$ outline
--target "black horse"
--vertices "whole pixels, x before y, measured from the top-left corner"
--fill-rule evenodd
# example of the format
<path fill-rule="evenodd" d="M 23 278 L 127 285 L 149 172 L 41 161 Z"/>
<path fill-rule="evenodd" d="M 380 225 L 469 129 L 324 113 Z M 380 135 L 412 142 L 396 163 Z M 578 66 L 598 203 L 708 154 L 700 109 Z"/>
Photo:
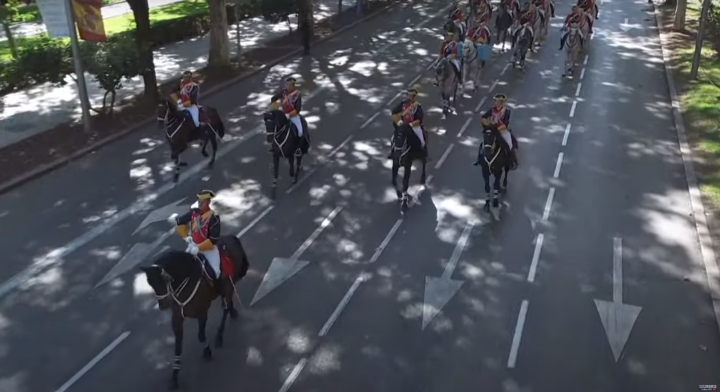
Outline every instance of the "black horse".
<path fill-rule="evenodd" d="M 263 118 L 266 129 L 267 142 L 271 144 L 271 151 L 273 155 L 273 171 L 272 198 L 276 197 L 277 184 L 279 173 L 279 162 L 281 157 L 286 158 L 289 164 L 289 173 L 294 185 L 298 181 L 301 171 L 303 156 L 308 153 L 310 145 L 310 138 L 307 123 L 303 117 L 301 117 L 301 122 L 304 129 L 304 133 L 303 137 L 299 137 L 292 123 L 281 110 L 273 110 L 264 114 Z"/>
<path fill-rule="evenodd" d="M 490 174 L 494 177 L 492 204 L 494 208 L 500 207 L 498 198 L 500 191 L 505 191 L 507 185 L 507 181 L 512 162 L 505 147 L 503 146 L 504 142 L 498 130 L 494 127 L 484 127 L 483 134 L 483 140 L 479 148 L 478 155 L 475 165 L 481 166 L 483 178 L 485 183 L 486 199 L 484 207 L 486 211 L 490 211 Z M 516 141 L 513 135 L 513 149 L 516 145 Z M 504 171 L 504 179 L 501 186 L 501 180 Z"/>
<path fill-rule="evenodd" d="M 513 65 L 513 69 L 517 64 L 519 60 L 520 69 L 524 68 L 527 53 L 533 43 L 533 35 L 530 28 L 524 25 L 518 28 L 514 33 L 513 42 L 513 53 L 510 61 Z"/>
<path fill-rule="evenodd" d="M 391 142 L 392 176 L 392 185 L 394 186 L 398 198 L 401 202 L 401 213 L 405 212 L 409 206 L 410 198 L 408 191 L 413 162 L 417 160 L 421 161 L 422 165 L 422 170 L 420 183 L 425 185 L 426 179 L 427 147 L 423 147 L 419 138 L 408 124 L 402 124 L 398 127 L 396 124 Z M 403 182 L 402 189 L 398 189 L 397 178 L 400 166 L 404 168 Z M 425 139 L 427 144 L 427 137 L 423 135 Z"/>
<path fill-rule="evenodd" d="M 505 53 L 505 46 L 509 29 L 513 26 L 514 20 L 505 3 L 501 3 L 498 7 L 498 11 L 495 22 L 496 36 L 496 42 L 501 44 L 501 51 Z"/>
<path fill-rule="evenodd" d="M 183 339 L 183 326 L 185 318 L 198 319 L 198 340 L 204 344 L 203 359 L 212 360 L 212 352 L 206 339 L 206 327 L 209 307 L 216 298 L 221 297 L 223 310 L 222 319 L 215 338 L 215 348 L 223 347 L 223 337 L 227 315 L 236 320 L 238 314 L 233 305 L 233 296 L 236 292 L 235 285 L 246 275 L 249 265 L 247 256 L 239 239 L 232 235 L 221 237 L 217 245 L 221 253 L 221 257 L 227 257 L 232 265 L 232 271 L 228 275 L 225 268 L 221 268 L 223 276 L 219 281 L 221 287 L 215 287 L 214 280 L 208 272 L 209 266 L 199 258 L 183 251 L 171 250 L 163 253 L 156 258 L 150 267 L 139 267 L 145 274 L 148 283 L 156 294 L 161 312 L 171 308 L 172 314 L 172 327 L 175 338 L 174 359 L 170 388 L 178 389 Z"/>
<path fill-rule="evenodd" d="M 180 160 L 180 154 L 186 150 L 189 144 L 195 141 L 201 141 L 201 152 L 204 157 L 209 157 L 206 148 L 209 142 L 212 150 L 212 155 L 208 164 L 208 169 L 212 169 L 214 165 L 218 146 L 217 139 L 222 139 L 225 134 L 225 126 L 215 108 L 205 107 L 200 108 L 200 127 L 195 127 L 189 112 L 179 110 L 176 103 L 169 99 L 163 99 L 157 109 L 157 119 L 159 126 L 164 126 L 171 153 L 171 158 L 175 167 L 173 181 L 177 183 L 180 173 L 180 168 L 188 164 Z"/>

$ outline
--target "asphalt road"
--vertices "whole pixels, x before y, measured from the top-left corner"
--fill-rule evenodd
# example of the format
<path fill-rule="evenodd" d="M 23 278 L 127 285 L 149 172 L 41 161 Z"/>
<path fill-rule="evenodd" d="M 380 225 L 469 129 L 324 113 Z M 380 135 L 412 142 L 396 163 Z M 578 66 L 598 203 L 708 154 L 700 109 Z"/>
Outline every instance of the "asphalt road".
<path fill-rule="evenodd" d="M 217 350 L 214 364 L 203 364 L 193 326 L 189 326 L 182 379 L 184 390 L 321 391 L 575 391 L 678 391 L 718 382 L 718 332 L 699 256 L 656 36 L 642 3 L 604 2 L 583 73 L 573 80 L 560 80 L 562 53 L 557 50 L 557 26 L 550 32 L 549 43 L 530 59 L 525 73 L 507 68 L 504 55 L 495 57 L 478 92 L 462 100 L 457 115 L 442 119 L 426 65 L 439 44 L 439 18 L 429 21 L 395 45 L 407 26 L 417 26 L 444 6 L 434 4 L 397 9 L 319 47 L 314 58 L 287 63 L 203 101 L 226 114 L 235 137 L 253 131 L 271 88 L 291 72 L 299 75 L 309 96 L 305 115 L 314 128 L 315 153 L 308 165 L 310 177 L 294 189 L 284 177 L 278 203 L 270 204 L 267 157 L 259 137 L 251 138 L 219 159 L 214 171 L 186 177 L 175 187 L 167 186 L 166 154 L 158 130 L 147 129 L 139 140 L 131 137 L 0 199 L 6 226 L 0 245 L 12 251 L 0 273 L 0 391 L 154 391 L 166 385 L 172 348 L 167 315 L 160 316 L 133 271 L 93 289 L 136 242 L 153 242 L 168 228 L 166 223 L 155 223 L 133 235 L 145 213 L 128 213 L 127 208 L 156 209 L 206 188 L 216 189 L 226 233 L 241 233 L 253 268 L 239 289 L 246 307 L 241 320 L 226 330 L 226 349 Z M 420 201 L 402 221 L 389 184 L 386 156 L 388 132 L 387 104 L 404 85 L 416 80 L 421 84 L 434 161 L 428 167 L 433 177 L 427 190 L 414 186 Z M 512 173 L 499 222 L 482 210 L 484 195 L 479 170 L 472 166 L 478 142 L 476 107 L 497 92 L 508 94 L 514 113 L 513 128 L 521 140 L 521 168 Z M 616 361 L 594 300 L 618 301 L 618 332 L 635 305 L 642 308 Z M 274 257 L 288 257 L 300 247 L 308 249 L 299 257 L 309 263 L 249 308 Z M 443 275 L 442 285 L 458 289 L 438 314 L 423 306 L 427 281 L 435 285 Z M 312 241 L 308 239 L 333 210 L 334 219 Z M 613 281 L 613 267 L 621 264 L 623 278 Z M 174 236 L 159 245 L 182 246 Z M 335 154 L 321 166 L 319 152 Z M 38 266 L 35 273 L 21 274 L 32 265 Z"/>

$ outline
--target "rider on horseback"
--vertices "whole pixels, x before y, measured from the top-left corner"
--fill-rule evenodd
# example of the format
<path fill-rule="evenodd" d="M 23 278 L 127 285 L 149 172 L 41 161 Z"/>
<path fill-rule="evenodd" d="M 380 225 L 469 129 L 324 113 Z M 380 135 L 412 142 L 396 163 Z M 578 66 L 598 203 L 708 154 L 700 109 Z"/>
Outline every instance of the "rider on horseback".
<path fill-rule="evenodd" d="M 480 0 L 477 4 L 476 16 L 474 20 L 477 26 L 478 23 L 482 24 L 489 25 L 492 14 L 492 9 L 488 2 L 484 0 Z M 468 34 L 469 37 L 469 31 Z"/>
<path fill-rule="evenodd" d="M 501 0 L 501 4 L 505 6 L 507 11 L 509 12 L 512 17 L 513 21 L 515 21 L 518 14 L 519 16 L 520 12 L 520 6 L 518 0 Z"/>
<path fill-rule="evenodd" d="M 463 12 L 461 8 L 460 9 L 459 1 L 454 1 L 448 15 L 448 20 L 454 21 L 457 20 L 463 20 Z"/>
<path fill-rule="evenodd" d="M 193 208 L 187 213 L 177 218 L 176 221 L 178 234 L 184 238 L 188 244 L 188 252 L 196 256 L 200 253 L 204 256 L 205 260 L 212 270 L 214 274 L 213 278 L 215 287 L 219 292 L 221 289 L 221 256 L 217 244 L 220 237 L 221 229 L 220 218 L 210 207 L 211 200 L 215 197 L 214 191 L 204 190 L 197 195 L 198 203 L 198 208 Z"/>
<path fill-rule="evenodd" d="M 594 19 L 598 16 L 595 13 L 595 4 L 594 0 L 578 0 L 578 4 L 577 4 L 580 8 L 582 10 L 586 13 L 590 15 L 596 15 L 589 19 L 589 33 L 592 34 L 593 32 L 593 25 Z"/>
<path fill-rule="evenodd" d="M 545 10 L 549 10 L 550 12 L 550 17 L 554 17 L 554 6 L 550 0 L 533 0 L 533 4 L 538 8 L 544 12 Z M 546 18 L 547 20 L 547 15 Z"/>
<path fill-rule="evenodd" d="M 187 111 L 191 117 L 196 128 L 200 126 L 199 117 L 198 97 L 199 93 L 199 86 L 193 79 L 193 75 L 192 71 L 185 71 L 182 75 L 180 90 L 180 96 L 178 104 L 182 106 L 181 109 Z"/>
<path fill-rule="evenodd" d="M 518 165 L 517 150 L 513 145 L 513 138 L 511 134 L 511 130 L 508 128 L 510 124 L 511 114 L 510 109 L 505 107 L 505 102 L 507 98 L 504 94 L 497 94 L 494 96 L 495 106 L 484 113 L 481 117 L 481 121 L 484 126 L 494 125 L 504 141 L 503 147 L 511 158 L 513 171 Z"/>
<path fill-rule="evenodd" d="M 534 32 L 532 28 L 535 20 L 536 14 L 536 10 L 535 6 L 531 3 L 526 3 L 523 9 L 522 13 L 520 17 L 520 22 L 518 26 L 513 33 L 513 43 L 516 43 L 519 37 L 518 36 L 522 29 L 523 25 L 529 30 L 530 34 L 530 39 L 529 46 L 530 50 L 534 52 L 533 46 L 534 40 Z"/>
<path fill-rule="evenodd" d="M 295 127 L 298 136 L 302 137 L 304 133 L 301 119 L 299 114 L 302 108 L 302 100 L 301 93 L 296 88 L 296 80 L 293 76 L 286 79 L 286 88 L 272 96 L 271 101 L 274 104 L 281 99 L 280 106 L 287 117 Z"/>
<path fill-rule="evenodd" d="M 491 33 L 487 23 L 485 22 L 479 21 L 479 23 L 476 23 L 476 27 L 473 28 L 468 31 L 468 39 L 476 44 L 481 45 L 489 44 L 491 37 Z M 485 65 L 485 61 L 481 59 L 481 66 L 484 67 Z"/>
<path fill-rule="evenodd" d="M 391 110 L 393 125 L 398 127 L 404 124 L 410 126 L 420 141 L 421 145 L 425 150 L 427 157 L 427 144 L 426 133 L 423 126 L 424 112 L 419 102 L 418 103 L 415 99 L 418 93 L 418 89 L 415 87 L 406 90 L 406 99 L 402 101 Z M 392 159 L 392 149 L 391 152 L 387 159 Z"/>
<path fill-rule="evenodd" d="M 462 80 L 461 75 L 460 63 L 457 58 L 458 54 L 458 43 L 454 39 L 454 34 L 451 30 L 447 32 L 447 37 L 442 43 L 439 57 L 438 58 L 438 67 L 440 61 L 444 58 L 448 59 L 448 61 L 452 66 L 457 76 L 458 80 Z M 435 86 L 439 86 L 440 82 L 438 72 L 436 72 L 436 79 L 434 83 Z"/>
<path fill-rule="evenodd" d="M 581 8 L 575 4 L 572 8 L 571 14 L 567 15 L 562 29 L 564 33 L 561 39 L 560 48 L 559 50 L 562 50 L 569 34 L 569 26 L 574 23 L 575 24 L 580 25 L 582 21 L 583 16 Z M 578 30 L 581 40 L 585 40 L 582 34 L 582 31 Z"/>

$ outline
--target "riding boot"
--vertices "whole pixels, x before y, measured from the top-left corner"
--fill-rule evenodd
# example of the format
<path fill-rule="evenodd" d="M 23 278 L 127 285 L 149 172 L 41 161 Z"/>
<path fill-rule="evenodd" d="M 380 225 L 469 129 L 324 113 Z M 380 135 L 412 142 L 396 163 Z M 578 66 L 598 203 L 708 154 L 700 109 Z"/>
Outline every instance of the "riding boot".
<path fill-rule="evenodd" d="M 559 50 L 561 50 L 563 49 L 568 36 L 568 35 L 566 32 L 561 38 L 560 46 Z"/>

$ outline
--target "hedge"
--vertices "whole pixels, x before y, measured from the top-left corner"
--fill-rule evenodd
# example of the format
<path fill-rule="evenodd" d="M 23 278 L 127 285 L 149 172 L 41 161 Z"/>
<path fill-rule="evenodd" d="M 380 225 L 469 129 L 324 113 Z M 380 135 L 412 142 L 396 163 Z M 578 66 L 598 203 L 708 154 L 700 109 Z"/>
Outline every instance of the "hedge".
<path fill-rule="evenodd" d="M 19 48 L 19 58 L 6 62 L 0 62 L 0 96 L 6 95 L 14 91 L 30 86 L 48 82 L 60 85 L 64 84 L 64 77 L 73 72 L 71 49 L 68 40 L 53 39 L 45 34 L 37 39 L 28 47 Z M 209 32 L 209 12 L 203 12 L 175 19 L 157 22 L 151 25 L 149 39 L 153 49 L 164 45 L 196 37 Z M 261 15 L 259 4 L 255 0 L 248 4 L 241 4 L 238 14 L 241 20 L 255 17 Z M 227 8 L 228 25 L 236 23 L 234 5 L 228 3 Z M 135 29 L 112 36 L 120 40 L 134 39 Z M 86 52 L 91 51 L 92 43 L 86 42 L 81 42 L 81 51 Z"/>

